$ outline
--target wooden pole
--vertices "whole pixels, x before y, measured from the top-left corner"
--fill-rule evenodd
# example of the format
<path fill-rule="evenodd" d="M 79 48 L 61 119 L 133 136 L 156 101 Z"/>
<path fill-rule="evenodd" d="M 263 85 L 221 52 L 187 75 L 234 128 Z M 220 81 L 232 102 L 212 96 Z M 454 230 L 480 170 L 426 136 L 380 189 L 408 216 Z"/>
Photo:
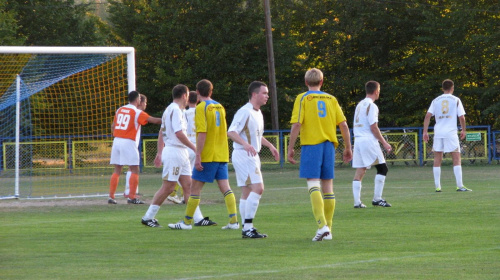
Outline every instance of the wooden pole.
<path fill-rule="evenodd" d="M 273 47 L 272 30 L 271 22 L 270 1 L 268 0 L 264 0 L 265 22 L 265 29 L 267 49 L 268 62 L 269 82 L 269 88 L 271 100 L 271 107 L 272 129 L 275 130 L 279 130 L 278 105 L 277 99 L 276 82 L 275 72 L 274 57 Z"/>

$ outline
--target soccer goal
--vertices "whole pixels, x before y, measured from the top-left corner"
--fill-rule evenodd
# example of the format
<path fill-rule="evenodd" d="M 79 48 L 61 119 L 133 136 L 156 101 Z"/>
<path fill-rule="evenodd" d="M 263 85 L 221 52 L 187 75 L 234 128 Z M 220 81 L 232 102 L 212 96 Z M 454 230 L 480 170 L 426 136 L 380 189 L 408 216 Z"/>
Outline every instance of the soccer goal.
<path fill-rule="evenodd" d="M 134 48 L 130 47 L 0 47 L 0 199 L 13 198 L 56 198 L 79 197 L 107 195 L 109 188 L 109 177 L 112 171 L 108 161 L 112 144 L 111 125 L 116 109 L 126 103 L 128 91 L 135 90 L 135 67 Z"/>

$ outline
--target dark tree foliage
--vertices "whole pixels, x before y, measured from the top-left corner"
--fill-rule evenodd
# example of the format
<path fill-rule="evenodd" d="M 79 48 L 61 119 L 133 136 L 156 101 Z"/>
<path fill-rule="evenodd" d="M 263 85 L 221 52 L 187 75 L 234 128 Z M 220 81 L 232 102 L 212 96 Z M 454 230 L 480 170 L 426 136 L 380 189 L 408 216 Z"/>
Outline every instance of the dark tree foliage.
<path fill-rule="evenodd" d="M 75 4 L 75 0 L 12 0 L 6 2 L 5 11 L 14 12 L 18 27 L 17 34 L 17 38 L 25 39 L 24 45 L 33 46 L 97 46 L 108 45 L 111 41 L 108 26 L 97 17 L 90 14 L 90 6 L 87 4 Z"/>

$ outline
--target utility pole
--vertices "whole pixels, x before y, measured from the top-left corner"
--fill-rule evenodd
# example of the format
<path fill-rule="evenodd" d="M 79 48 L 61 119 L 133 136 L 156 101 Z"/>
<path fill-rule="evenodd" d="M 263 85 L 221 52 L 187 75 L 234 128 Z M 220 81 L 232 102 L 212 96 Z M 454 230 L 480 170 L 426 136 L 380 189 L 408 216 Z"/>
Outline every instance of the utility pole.
<path fill-rule="evenodd" d="M 265 29 L 267 48 L 268 63 L 269 81 L 269 89 L 271 97 L 271 108 L 272 130 L 279 130 L 278 106 L 277 99 L 276 82 L 275 71 L 274 58 L 273 45 L 272 32 L 271 19 L 270 4 L 270 0 L 264 0 L 265 22 Z"/>

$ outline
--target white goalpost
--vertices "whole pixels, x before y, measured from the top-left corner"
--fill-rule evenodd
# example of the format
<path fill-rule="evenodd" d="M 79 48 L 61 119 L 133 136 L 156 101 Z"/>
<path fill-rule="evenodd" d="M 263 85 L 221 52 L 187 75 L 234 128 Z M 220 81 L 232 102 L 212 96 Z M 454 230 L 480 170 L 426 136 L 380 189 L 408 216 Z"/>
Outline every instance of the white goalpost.
<path fill-rule="evenodd" d="M 107 195 L 107 185 L 102 178 L 104 173 L 109 173 L 110 127 L 115 110 L 126 102 L 128 92 L 135 90 L 135 52 L 133 47 L 36 47 L 13 46 L 0 48 L 0 199 L 17 198 L 52 198 L 98 196 Z"/>

